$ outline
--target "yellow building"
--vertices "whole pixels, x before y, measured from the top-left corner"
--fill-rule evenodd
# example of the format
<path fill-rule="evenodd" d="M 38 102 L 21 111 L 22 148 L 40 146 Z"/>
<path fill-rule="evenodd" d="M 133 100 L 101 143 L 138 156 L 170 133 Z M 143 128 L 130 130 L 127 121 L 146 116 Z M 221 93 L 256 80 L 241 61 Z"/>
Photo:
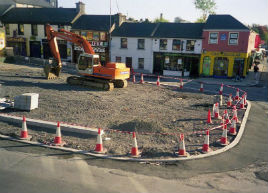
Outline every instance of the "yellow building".
<path fill-rule="evenodd" d="M 3 51 L 6 46 L 5 37 L 5 33 L 4 29 L 0 28 L 0 56 L 4 55 L 3 54 Z"/>

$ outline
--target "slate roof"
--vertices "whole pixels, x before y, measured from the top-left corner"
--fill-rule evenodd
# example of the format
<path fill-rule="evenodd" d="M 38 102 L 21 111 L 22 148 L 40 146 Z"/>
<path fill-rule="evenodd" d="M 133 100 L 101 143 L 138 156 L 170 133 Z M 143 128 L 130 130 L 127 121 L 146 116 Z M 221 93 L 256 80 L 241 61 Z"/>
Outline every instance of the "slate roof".
<path fill-rule="evenodd" d="M 53 7 L 49 4 L 50 3 L 44 0 L 0 0 L 0 4 L 2 4 L 15 5 L 16 3 L 20 4 L 24 4 L 36 6 L 45 7 Z"/>
<path fill-rule="evenodd" d="M 249 30 L 249 28 L 247 27 L 239 21 L 232 16 L 230 15 L 209 15 L 209 16 L 204 27 L 204 29 L 230 29 L 235 30 L 233 29 L 245 30 Z"/>
<path fill-rule="evenodd" d="M 1 17 L 1 21 L 4 23 L 13 23 L 34 24 L 44 24 L 48 23 L 53 25 L 54 24 L 60 24 L 65 25 L 69 24 L 70 25 L 72 20 L 75 18 L 78 13 L 75 8 L 13 8 Z"/>
<path fill-rule="evenodd" d="M 87 30 L 105 31 L 109 31 L 110 27 L 110 15 L 82 15 L 73 23 L 72 28 L 72 29 Z M 111 25 L 113 25 L 114 21 L 114 15 L 112 15 L 111 18 Z"/>
<path fill-rule="evenodd" d="M 4 5 L 0 5 L 0 16 L 2 16 L 5 12 L 5 11 L 11 7 L 13 5 L 9 5 L 5 4 Z"/>
<path fill-rule="evenodd" d="M 202 35 L 204 23 L 160 23 L 160 24 L 155 32 L 153 36 L 159 38 L 184 38 L 201 39 L 202 37 Z"/>
<path fill-rule="evenodd" d="M 116 29 L 112 32 L 112 36 L 130 37 L 152 37 L 154 31 L 157 25 L 156 23 L 130 23 L 124 22 L 120 27 Z"/>

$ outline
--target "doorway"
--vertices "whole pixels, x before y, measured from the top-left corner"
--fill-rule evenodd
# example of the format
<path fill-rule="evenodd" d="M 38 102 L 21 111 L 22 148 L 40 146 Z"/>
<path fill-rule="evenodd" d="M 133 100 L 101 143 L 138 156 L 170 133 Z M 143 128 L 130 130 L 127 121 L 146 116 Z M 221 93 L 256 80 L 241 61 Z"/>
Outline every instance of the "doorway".
<path fill-rule="evenodd" d="M 126 66 L 131 69 L 132 69 L 132 57 L 126 57 Z"/>
<path fill-rule="evenodd" d="M 228 68 L 229 62 L 228 58 L 224 57 L 217 57 L 215 58 L 213 74 L 216 77 L 227 77 L 228 73 Z"/>

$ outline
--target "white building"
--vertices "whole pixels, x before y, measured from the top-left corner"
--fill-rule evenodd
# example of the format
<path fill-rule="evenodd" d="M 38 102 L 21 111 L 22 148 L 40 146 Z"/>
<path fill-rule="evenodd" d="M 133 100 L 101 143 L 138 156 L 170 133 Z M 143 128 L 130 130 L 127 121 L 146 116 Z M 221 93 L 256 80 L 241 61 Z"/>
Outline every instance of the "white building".
<path fill-rule="evenodd" d="M 124 23 L 112 33 L 111 50 L 111 61 L 123 62 L 134 69 L 134 71 L 179 76 L 183 75 L 186 76 L 190 74 L 194 76 L 198 74 L 199 62 L 202 49 L 202 32 L 203 24 L 197 23 Z"/>

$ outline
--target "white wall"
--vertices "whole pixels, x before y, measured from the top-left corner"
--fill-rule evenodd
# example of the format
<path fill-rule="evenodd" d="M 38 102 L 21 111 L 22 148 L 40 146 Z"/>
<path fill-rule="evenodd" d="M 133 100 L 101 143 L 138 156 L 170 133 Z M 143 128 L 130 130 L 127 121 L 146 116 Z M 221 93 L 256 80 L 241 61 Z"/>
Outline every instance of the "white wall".
<path fill-rule="evenodd" d="M 116 56 L 122 57 L 121 58 L 121 62 L 126 63 L 126 57 L 132 57 L 132 66 L 136 71 L 140 71 L 152 73 L 153 69 L 153 60 L 152 43 L 152 39 L 150 38 L 127 38 L 128 42 L 128 48 L 121 48 L 121 37 L 112 37 L 111 44 L 111 61 L 115 62 L 116 60 Z M 138 39 L 145 39 L 145 49 L 143 50 L 138 49 Z M 140 69 L 138 69 L 138 58 L 144 58 L 144 70 Z"/>

